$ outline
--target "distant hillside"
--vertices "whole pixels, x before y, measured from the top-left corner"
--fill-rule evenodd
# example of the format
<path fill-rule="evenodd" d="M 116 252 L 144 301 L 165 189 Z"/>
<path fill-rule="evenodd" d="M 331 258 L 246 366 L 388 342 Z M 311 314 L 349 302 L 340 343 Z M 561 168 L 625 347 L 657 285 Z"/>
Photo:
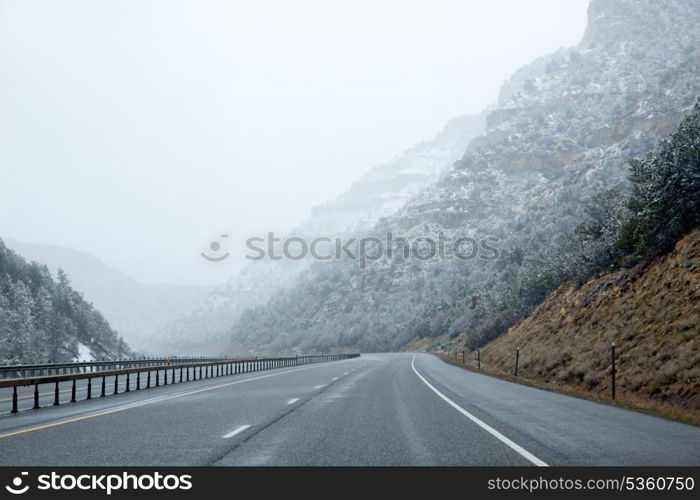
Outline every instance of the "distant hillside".
<path fill-rule="evenodd" d="M 141 351 L 148 351 L 151 346 L 151 337 L 166 324 L 174 320 L 180 315 L 188 312 L 210 292 L 210 288 L 202 287 L 165 284 L 149 284 L 140 282 L 112 268 L 91 254 L 74 249 L 38 244 L 26 243 L 7 239 L 6 245 L 27 259 L 36 261 L 46 265 L 55 277 L 58 268 L 64 269 L 71 279 L 72 287 L 98 308 L 116 331 L 123 336 L 126 342 L 135 349 Z"/>
<path fill-rule="evenodd" d="M 388 162 L 373 167 L 351 185 L 347 191 L 336 198 L 314 208 L 311 216 L 292 232 L 304 237 L 356 235 L 366 233 L 379 219 L 392 215 L 423 189 L 436 181 L 451 168 L 452 164 L 461 158 L 472 139 L 482 134 L 486 125 L 486 111 L 478 114 L 461 116 L 451 119 L 435 137 L 417 144 Z"/>
<path fill-rule="evenodd" d="M 5 246 L 0 239 L 0 364 L 38 362 L 59 362 L 85 358 L 89 355 L 99 358 L 119 358 L 132 353 L 127 345 L 111 328 L 103 316 L 72 287 L 66 274 L 62 271 L 57 272 L 57 280 L 53 279 L 47 267 L 35 262 L 30 263 Z"/>

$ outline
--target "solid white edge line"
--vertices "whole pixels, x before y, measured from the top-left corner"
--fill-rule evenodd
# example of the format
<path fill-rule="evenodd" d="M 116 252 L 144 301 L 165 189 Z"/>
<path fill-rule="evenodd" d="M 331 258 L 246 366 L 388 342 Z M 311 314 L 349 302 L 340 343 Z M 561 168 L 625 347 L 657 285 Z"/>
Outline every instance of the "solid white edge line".
<path fill-rule="evenodd" d="M 543 467 L 547 467 L 549 465 L 502 434 L 498 431 L 464 409 L 439 391 L 418 372 L 414 364 L 416 356 L 413 355 L 411 366 L 415 374 L 434 392 L 441 398 L 465 416 L 515 451 L 535 465 Z"/>
<path fill-rule="evenodd" d="M 244 431 L 250 427 L 252 427 L 249 425 L 242 425 L 227 434 L 224 435 L 223 438 L 227 439 L 232 437 Z"/>
<path fill-rule="evenodd" d="M 287 401 L 288 406 L 289 405 L 293 404 L 298 401 L 299 401 L 299 398 L 294 398 Z"/>

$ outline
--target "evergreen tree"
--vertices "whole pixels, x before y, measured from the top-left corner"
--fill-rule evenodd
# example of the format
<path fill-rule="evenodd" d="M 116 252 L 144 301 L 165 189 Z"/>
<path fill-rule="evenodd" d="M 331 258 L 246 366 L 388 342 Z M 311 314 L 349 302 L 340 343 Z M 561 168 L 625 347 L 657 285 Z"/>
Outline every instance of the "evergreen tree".
<path fill-rule="evenodd" d="M 631 214 L 629 221 L 623 228 L 620 245 L 629 251 L 641 256 L 666 251 L 685 233 L 700 223 L 700 101 L 697 102 L 692 113 L 686 117 L 672 136 L 661 143 L 660 147 L 642 160 L 636 160 L 631 163 L 631 177 L 634 187 L 628 203 Z"/>

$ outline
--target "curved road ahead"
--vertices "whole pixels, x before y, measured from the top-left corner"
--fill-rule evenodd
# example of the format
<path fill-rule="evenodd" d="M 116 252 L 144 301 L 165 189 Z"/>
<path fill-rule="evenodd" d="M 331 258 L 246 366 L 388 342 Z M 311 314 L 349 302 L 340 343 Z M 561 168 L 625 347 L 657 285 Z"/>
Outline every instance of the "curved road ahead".
<path fill-rule="evenodd" d="M 700 428 L 520 385 L 460 369 L 427 354 L 366 354 L 357 359 L 202 380 L 35 410 L 0 416 L 0 465 L 392 465 L 700 465 Z"/>

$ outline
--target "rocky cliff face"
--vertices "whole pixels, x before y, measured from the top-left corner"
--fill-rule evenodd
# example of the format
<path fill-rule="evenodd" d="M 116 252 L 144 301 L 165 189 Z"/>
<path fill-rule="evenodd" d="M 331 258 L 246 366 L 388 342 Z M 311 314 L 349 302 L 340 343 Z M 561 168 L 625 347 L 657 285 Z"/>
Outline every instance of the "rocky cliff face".
<path fill-rule="evenodd" d="M 424 188 L 437 181 L 441 174 L 446 173 L 455 161 L 459 159 L 472 139 L 482 134 L 485 127 L 486 112 L 478 115 L 457 117 L 446 124 L 442 131 L 431 140 L 421 142 L 389 162 L 372 168 L 352 185 L 349 190 L 337 198 L 313 209 L 312 216 L 293 231 L 305 237 L 356 235 L 363 234 L 372 228 L 380 218 L 391 216 Z"/>
<path fill-rule="evenodd" d="M 312 239 L 319 236 L 332 237 L 362 234 L 369 230 L 383 217 L 391 215 L 424 187 L 433 183 L 460 157 L 471 140 L 483 132 L 485 125 L 485 113 L 476 115 L 460 116 L 450 121 L 433 139 L 417 144 L 391 161 L 372 168 L 339 197 L 315 208 L 309 218 L 292 231 L 292 235 Z M 218 354 L 223 351 L 244 353 L 246 349 L 237 344 L 229 344 L 228 335 L 230 328 L 244 310 L 265 304 L 274 295 L 293 286 L 298 276 L 312 265 L 310 261 L 265 261 L 252 261 L 223 286 L 215 290 L 192 311 L 171 322 L 154 337 L 148 348 L 153 352 Z"/>
<path fill-rule="evenodd" d="M 500 284 L 512 281 L 528 263 L 543 259 L 555 248 L 556 237 L 571 230 L 580 219 L 582 210 L 595 194 L 610 188 L 624 192 L 628 187 L 627 159 L 645 154 L 677 126 L 682 116 L 689 111 L 700 93 L 700 4 L 691 0 L 664 1 L 592 0 L 589 9 L 589 26 L 580 44 L 541 58 L 516 72 L 503 86 L 497 107 L 488 114 L 486 133 L 474 139 L 454 167 L 435 184 L 422 190 L 398 211 L 375 226 L 373 233 L 380 237 L 387 231 L 410 238 L 446 236 L 450 240 L 465 236 L 499 238 L 500 258 L 494 261 L 417 260 L 381 259 L 362 269 L 353 261 L 318 264 L 304 272 L 293 288 L 272 298 L 266 306 L 247 312 L 233 330 L 233 338 L 257 350 L 329 348 L 343 345 L 371 349 L 396 349 L 414 338 L 449 333 L 455 335 L 484 321 L 482 303 L 487 297 L 492 311 L 512 292 Z M 498 323 L 498 316 L 485 319 Z"/>

